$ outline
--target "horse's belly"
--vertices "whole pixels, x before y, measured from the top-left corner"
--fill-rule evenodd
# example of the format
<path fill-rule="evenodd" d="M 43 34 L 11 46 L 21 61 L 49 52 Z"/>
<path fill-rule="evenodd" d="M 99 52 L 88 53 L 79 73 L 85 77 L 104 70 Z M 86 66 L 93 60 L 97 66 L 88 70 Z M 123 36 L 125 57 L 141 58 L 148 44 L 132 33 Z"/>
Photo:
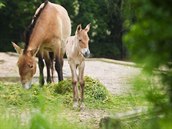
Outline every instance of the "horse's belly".
<path fill-rule="evenodd" d="M 52 48 L 48 47 L 44 47 L 44 50 L 46 50 L 50 52 L 54 51 L 53 50 Z"/>
<path fill-rule="evenodd" d="M 55 42 L 54 40 L 50 42 L 43 43 L 40 49 L 43 50 L 50 51 L 48 52 L 53 52 L 57 50 L 60 46 L 58 43 L 59 42 Z"/>
<path fill-rule="evenodd" d="M 76 61 L 75 59 L 75 64 L 77 65 L 81 64 L 81 60 L 77 59 Z"/>
<path fill-rule="evenodd" d="M 80 57 L 76 57 L 74 60 L 75 65 L 80 65 L 84 60 L 84 58 Z"/>

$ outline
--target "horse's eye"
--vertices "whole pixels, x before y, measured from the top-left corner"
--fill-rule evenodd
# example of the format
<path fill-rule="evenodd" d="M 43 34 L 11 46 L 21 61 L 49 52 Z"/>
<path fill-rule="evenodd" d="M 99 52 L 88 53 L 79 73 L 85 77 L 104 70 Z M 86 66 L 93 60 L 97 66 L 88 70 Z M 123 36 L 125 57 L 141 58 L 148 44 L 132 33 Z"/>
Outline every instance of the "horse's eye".
<path fill-rule="evenodd" d="M 81 38 L 79 41 L 80 42 L 82 42 Z"/>

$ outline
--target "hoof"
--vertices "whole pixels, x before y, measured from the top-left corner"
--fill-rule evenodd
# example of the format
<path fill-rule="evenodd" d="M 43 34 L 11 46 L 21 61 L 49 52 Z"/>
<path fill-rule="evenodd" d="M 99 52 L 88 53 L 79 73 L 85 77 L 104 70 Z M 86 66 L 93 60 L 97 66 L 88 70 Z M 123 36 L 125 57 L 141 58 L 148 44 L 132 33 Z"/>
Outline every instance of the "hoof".
<path fill-rule="evenodd" d="M 85 104 L 82 102 L 80 106 L 80 110 L 84 110 L 85 108 Z"/>
<path fill-rule="evenodd" d="M 73 104 L 73 108 L 74 110 L 78 109 L 79 105 L 78 102 L 74 102 Z"/>

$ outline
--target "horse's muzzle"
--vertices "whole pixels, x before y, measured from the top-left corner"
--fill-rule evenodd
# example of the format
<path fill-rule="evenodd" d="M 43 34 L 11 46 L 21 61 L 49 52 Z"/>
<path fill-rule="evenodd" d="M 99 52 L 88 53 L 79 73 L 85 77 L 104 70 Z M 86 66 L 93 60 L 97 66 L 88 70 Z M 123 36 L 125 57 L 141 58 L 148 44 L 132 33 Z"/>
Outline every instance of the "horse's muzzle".
<path fill-rule="evenodd" d="M 86 52 L 84 55 L 84 57 L 88 57 L 86 58 L 90 57 L 91 53 L 90 55 L 90 52 Z"/>
<path fill-rule="evenodd" d="M 90 50 L 87 48 L 83 49 L 82 48 L 82 53 L 84 56 L 85 57 L 90 57 Z"/>
<path fill-rule="evenodd" d="M 31 87 L 31 82 L 33 81 L 28 81 L 30 82 L 22 83 L 23 88 L 26 89 L 30 89 Z"/>

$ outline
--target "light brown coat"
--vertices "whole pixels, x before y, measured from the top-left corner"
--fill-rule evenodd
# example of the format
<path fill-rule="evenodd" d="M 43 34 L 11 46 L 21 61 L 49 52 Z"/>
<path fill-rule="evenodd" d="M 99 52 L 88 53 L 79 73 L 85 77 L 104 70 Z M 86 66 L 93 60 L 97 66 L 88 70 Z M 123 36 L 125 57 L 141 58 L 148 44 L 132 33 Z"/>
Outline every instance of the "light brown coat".
<path fill-rule="evenodd" d="M 65 44 L 67 37 L 69 37 L 71 33 L 71 26 L 70 19 L 66 10 L 62 6 L 49 2 L 45 2 L 38 8 L 35 14 L 36 18 L 38 13 L 39 15 L 39 16 L 36 21 L 32 31 L 31 32 L 28 43 L 25 48 L 23 53 L 20 49 L 16 48 L 18 53 L 20 54 L 18 62 L 19 74 L 20 74 L 21 82 L 24 88 L 29 89 L 31 86 L 31 82 L 36 70 L 36 64 L 35 57 L 39 50 L 40 61 L 41 59 L 42 61 L 43 57 L 44 51 L 53 52 L 54 54 L 55 64 L 55 68 L 58 74 L 59 81 L 63 80 L 63 73 L 62 69 L 63 63 L 63 55 L 65 51 Z M 35 23 L 34 22 L 34 19 L 33 19 L 31 24 Z M 39 13 L 41 9 L 41 13 L 39 14 Z"/>
<path fill-rule="evenodd" d="M 73 98 L 74 104 L 73 102 L 73 107 L 76 108 L 79 106 L 81 107 L 82 109 L 84 106 L 84 102 L 83 104 L 84 98 L 84 87 L 85 85 L 84 80 L 83 76 L 84 78 L 85 58 L 84 56 L 88 56 L 90 55 L 89 44 L 89 39 L 88 34 L 87 34 L 90 29 L 90 24 L 88 24 L 85 29 L 82 29 L 81 25 L 78 25 L 76 31 L 75 36 L 72 36 L 67 39 L 66 44 L 66 54 L 68 59 L 68 63 L 69 63 L 72 75 L 73 94 Z M 77 84 L 80 83 L 80 89 L 81 101 L 80 106 L 79 103 L 79 97 L 78 88 Z M 78 70 L 78 75 L 77 72 L 77 68 Z"/>

